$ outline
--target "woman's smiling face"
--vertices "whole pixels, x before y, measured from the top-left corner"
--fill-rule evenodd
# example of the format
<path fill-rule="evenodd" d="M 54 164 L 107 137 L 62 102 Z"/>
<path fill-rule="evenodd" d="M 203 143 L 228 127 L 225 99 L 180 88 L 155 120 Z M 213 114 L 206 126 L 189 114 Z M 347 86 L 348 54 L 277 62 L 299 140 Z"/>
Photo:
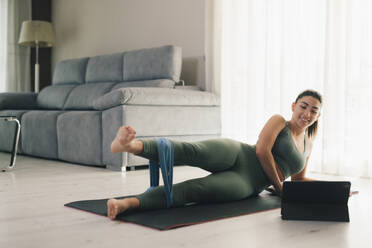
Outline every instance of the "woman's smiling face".
<path fill-rule="evenodd" d="M 292 109 L 293 113 L 292 115 L 292 119 L 296 125 L 300 128 L 306 128 L 310 126 L 319 118 L 320 114 L 320 112 L 321 104 L 319 100 L 311 96 L 305 96 L 301 98 L 296 101 L 298 102 L 292 104 Z"/>

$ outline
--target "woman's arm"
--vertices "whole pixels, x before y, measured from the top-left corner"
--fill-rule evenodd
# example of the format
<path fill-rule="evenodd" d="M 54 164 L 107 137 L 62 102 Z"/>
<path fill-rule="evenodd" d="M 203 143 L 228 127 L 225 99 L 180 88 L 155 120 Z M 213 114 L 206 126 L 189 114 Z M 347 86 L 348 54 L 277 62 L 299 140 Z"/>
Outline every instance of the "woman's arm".
<path fill-rule="evenodd" d="M 271 151 L 277 137 L 281 130 L 285 127 L 286 123 L 285 119 L 279 115 L 273 115 L 267 122 L 260 133 L 259 138 L 256 145 L 256 154 L 262 166 L 264 171 L 275 188 L 277 192 L 282 192 L 282 182 L 277 171 L 278 166 L 277 166 Z"/>
<path fill-rule="evenodd" d="M 309 154 L 306 159 L 305 165 L 303 170 L 297 174 L 292 175 L 291 177 L 291 181 L 318 181 L 318 180 L 306 177 L 306 171 L 308 164 L 309 159 L 311 152 L 312 147 L 312 143 L 310 140 L 309 145 Z M 353 194 L 357 194 L 360 192 L 356 191 L 350 191 L 349 196 L 352 196 Z M 274 193 L 275 195 L 275 192 L 273 192 L 270 190 L 267 191 Z"/>

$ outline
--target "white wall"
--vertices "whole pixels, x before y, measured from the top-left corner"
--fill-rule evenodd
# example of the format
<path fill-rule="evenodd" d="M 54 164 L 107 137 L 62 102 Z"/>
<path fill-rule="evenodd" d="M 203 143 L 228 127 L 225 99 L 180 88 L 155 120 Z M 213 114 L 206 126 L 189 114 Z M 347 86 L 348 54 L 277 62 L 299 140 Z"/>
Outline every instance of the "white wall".
<path fill-rule="evenodd" d="M 52 62 L 53 71 L 57 62 L 66 59 L 114 53 L 136 49 L 160 46 L 170 44 L 182 47 L 184 60 L 182 77 L 189 84 L 195 84 L 204 79 L 204 42 L 205 6 L 203 0 L 52 0 L 52 20 L 56 35 L 56 45 L 53 49 Z"/>

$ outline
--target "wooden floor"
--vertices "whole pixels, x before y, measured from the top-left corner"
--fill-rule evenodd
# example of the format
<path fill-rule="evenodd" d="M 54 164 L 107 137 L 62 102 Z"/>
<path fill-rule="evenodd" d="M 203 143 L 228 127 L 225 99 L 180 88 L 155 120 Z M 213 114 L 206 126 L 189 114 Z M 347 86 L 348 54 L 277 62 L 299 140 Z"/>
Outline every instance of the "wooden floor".
<path fill-rule="evenodd" d="M 0 173 L 0 247 L 5 248 L 38 247 L 81 247 L 189 247 L 293 247 L 297 248 L 306 247 L 372 247 L 372 180 L 334 177 L 322 175 L 311 175 L 320 179 L 335 180 L 351 180 L 353 187 L 361 192 L 349 199 L 350 223 L 287 221 L 280 220 L 280 209 L 261 213 L 222 220 L 166 231 L 159 231 L 133 224 L 110 220 L 107 218 L 62 206 L 68 202 L 86 199 L 97 199 L 139 193 L 148 187 L 148 172 L 144 170 L 132 171 L 124 173 L 108 171 L 103 169 L 19 156 L 14 171 Z M 174 168 L 174 182 L 201 176 L 208 174 L 198 169 L 184 166 Z M 9 154 L 0 153 L 0 164 L 8 164 Z"/>

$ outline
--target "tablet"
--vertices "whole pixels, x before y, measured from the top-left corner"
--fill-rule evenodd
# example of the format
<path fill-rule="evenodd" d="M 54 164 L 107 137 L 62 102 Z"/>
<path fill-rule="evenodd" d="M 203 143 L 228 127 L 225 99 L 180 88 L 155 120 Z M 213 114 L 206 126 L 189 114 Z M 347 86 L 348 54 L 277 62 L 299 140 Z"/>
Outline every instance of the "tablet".
<path fill-rule="evenodd" d="M 306 220 L 329 221 L 336 221 L 349 222 L 348 200 L 349 198 L 351 183 L 347 181 L 285 181 L 283 184 L 282 200 L 281 207 L 281 215 L 283 220 Z"/>

